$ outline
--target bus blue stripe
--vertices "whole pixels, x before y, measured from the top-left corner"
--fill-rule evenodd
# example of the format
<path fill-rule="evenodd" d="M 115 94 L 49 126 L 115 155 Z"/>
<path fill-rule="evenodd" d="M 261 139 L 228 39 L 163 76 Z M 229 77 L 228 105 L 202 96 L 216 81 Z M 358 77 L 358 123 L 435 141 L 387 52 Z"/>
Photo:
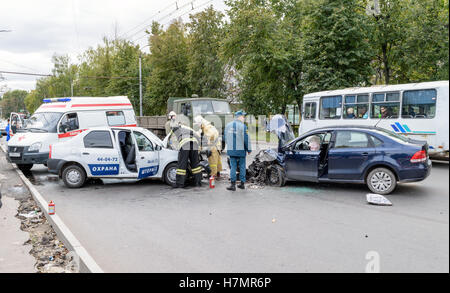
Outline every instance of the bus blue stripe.
<path fill-rule="evenodd" d="M 392 129 L 393 128 L 395 132 L 399 132 L 398 128 L 393 124 L 391 124 Z"/>
<path fill-rule="evenodd" d="M 402 133 L 406 133 L 406 132 L 403 128 L 399 122 L 395 122 L 395 125 L 399 128 Z"/>
<path fill-rule="evenodd" d="M 408 132 L 412 132 L 406 124 L 403 125 L 403 126 L 406 131 Z"/>

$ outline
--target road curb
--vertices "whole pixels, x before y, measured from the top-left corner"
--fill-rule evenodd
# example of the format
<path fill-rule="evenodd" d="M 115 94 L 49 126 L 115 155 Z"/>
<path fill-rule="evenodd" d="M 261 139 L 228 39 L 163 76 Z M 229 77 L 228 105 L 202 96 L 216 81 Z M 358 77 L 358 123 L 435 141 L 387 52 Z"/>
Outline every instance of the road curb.
<path fill-rule="evenodd" d="M 79 263 L 80 267 L 79 269 L 80 273 L 102 273 L 104 272 L 69 229 L 58 215 L 48 215 L 48 205 L 46 201 L 40 193 L 18 168 L 15 164 L 11 163 L 14 168 L 23 182 L 28 188 L 34 199 L 44 213 L 45 217 L 54 229 L 59 238 L 70 251 L 74 251 L 79 258 Z M 6 155 L 6 150 L 2 144 L 0 144 L 2 150 Z"/>

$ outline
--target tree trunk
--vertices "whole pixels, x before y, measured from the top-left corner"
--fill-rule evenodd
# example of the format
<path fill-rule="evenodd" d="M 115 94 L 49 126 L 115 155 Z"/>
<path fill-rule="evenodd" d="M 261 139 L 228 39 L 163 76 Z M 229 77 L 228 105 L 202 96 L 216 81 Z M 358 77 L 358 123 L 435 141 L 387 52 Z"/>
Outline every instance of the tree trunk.
<path fill-rule="evenodd" d="M 382 46 L 383 62 L 384 68 L 385 84 L 388 85 L 390 80 L 390 73 L 389 62 L 387 56 L 387 43 L 383 43 Z"/>

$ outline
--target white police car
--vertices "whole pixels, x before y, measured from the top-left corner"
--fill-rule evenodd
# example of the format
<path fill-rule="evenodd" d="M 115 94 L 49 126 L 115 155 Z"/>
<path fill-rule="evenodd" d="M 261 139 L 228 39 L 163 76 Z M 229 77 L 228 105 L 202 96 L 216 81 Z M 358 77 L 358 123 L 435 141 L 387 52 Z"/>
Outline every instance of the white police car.
<path fill-rule="evenodd" d="M 78 188 L 84 185 L 87 178 L 107 178 L 130 179 L 158 178 L 172 186 L 176 180 L 176 175 L 178 151 L 168 149 L 158 137 L 148 130 L 138 127 L 122 127 L 116 128 L 100 127 L 86 130 L 70 140 L 50 145 L 49 159 L 47 163 L 49 172 L 58 174 L 68 188 Z"/>

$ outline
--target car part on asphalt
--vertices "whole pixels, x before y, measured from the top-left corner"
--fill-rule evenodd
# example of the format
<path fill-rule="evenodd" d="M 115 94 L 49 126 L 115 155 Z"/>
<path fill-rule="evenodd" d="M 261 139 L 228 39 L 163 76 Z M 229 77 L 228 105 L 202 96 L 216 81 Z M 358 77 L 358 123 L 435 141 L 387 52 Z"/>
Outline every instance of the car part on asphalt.
<path fill-rule="evenodd" d="M 369 204 L 387 206 L 392 206 L 392 203 L 385 197 L 379 194 L 376 194 L 370 193 L 366 195 L 366 199 Z"/>

